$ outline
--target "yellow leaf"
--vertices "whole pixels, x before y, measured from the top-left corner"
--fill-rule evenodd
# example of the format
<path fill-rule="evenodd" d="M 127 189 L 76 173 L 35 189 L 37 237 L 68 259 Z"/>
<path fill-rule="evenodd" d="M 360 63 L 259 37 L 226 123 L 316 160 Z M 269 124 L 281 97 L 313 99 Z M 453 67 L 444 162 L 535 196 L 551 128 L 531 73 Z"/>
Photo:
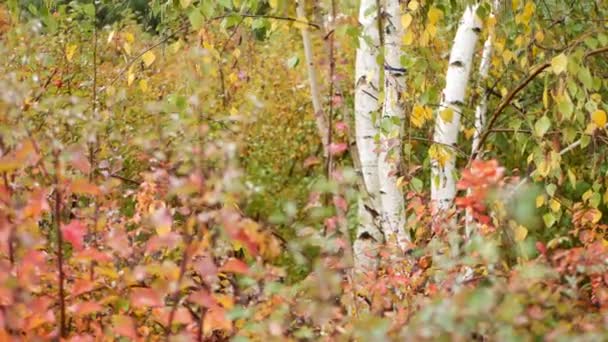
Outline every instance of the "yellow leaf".
<path fill-rule="evenodd" d="M 602 216 L 602 212 L 600 212 L 600 211 L 596 209 L 592 211 L 591 214 L 592 223 L 598 223 Z"/>
<path fill-rule="evenodd" d="M 129 43 L 133 43 L 135 39 L 133 34 L 129 32 L 125 32 L 123 35 L 125 40 Z"/>
<path fill-rule="evenodd" d="M 428 20 L 429 24 L 433 25 L 439 22 L 439 20 L 441 20 L 443 16 L 443 12 L 441 10 L 434 7 L 431 7 L 428 12 Z"/>
<path fill-rule="evenodd" d="M 466 129 L 464 130 L 465 138 L 468 140 L 475 134 L 476 130 L 476 128 L 472 127 L 473 128 Z"/>
<path fill-rule="evenodd" d="M 607 121 L 607 115 L 605 111 L 603 110 L 595 110 L 591 115 L 591 120 L 599 127 L 603 127 L 606 125 Z"/>
<path fill-rule="evenodd" d="M 176 53 L 180 50 L 181 46 L 181 41 L 179 40 L 170 45 L 170 50 L 172 53 Z"/>
<path fill-rule="evenodd" d="M 155 54 L 151 51 L 147 51 L 149 52 L 144 53 L 142 57 L 142 59 L 147 67 L 148 67 L 154 62 L 156 58 Z"/>
<path fill-rule="evenodd" d="M 75 44 L 71 44 L 67 46 L 66 45 L 66 50 L 65 52 L 68 62 L 71 62 L 74 55 L 76 51 L 78 46 Z"/>
<path fill-rule="evenodd" d="M 139 84 L 140 89 L 144 92 L 147 92 L 149 88 L 148 85 L 148 81 L 144 79 L 140 81 Z"/>
<path fill-rule="evenodd" d="M 180 4 L 182 8 L 186 8 L 191 4 L 192 0 L 180 0 Z"/>
<path fill-rule="evenodd" d="M 432 118 L 432 110 L 419 105 L 415 105 L 412 111 L 411 120 L 412 123 L 415 127 L 420 128 L 423 126 L 426 121 Z"/>
<path fill-rule="evenodd" d="M 278 0 L 269 0 L 269 4 L 272 9 L 276 9 L 278 6 Z"/>
<path fill-rule="evenodd" d="M 437 144 L 433 144 L 429 149 L 429 156 L 430 156 L 432 160 L 436 160 L 441 167 L 444 167 L 447 161 L 450 159 L 451 153 L 447 148 L 442 145 Z"/>
<path fill-rule="evenodd" d="M 135 74 L 133 72 L 132 68 L 133 67 L 129 68 L 127 78 L 127 83 L 129 87 L 134 81 L 135 79 Z"/>
<path fill-rule="evenodd" d="M 550 207 L 553 212 L 557 212 L 561 209 L 561 205 L 557 200 L 553 199 L 551 199 L 550 203 Z"/>
<path fill-rule="evenodd" d="M 419 4 L 417 0 L 411 0 L 408 5 L 408 9 L 411 11 L 415 11 L 419 8 Z"/>
<path fill-rule="evenodd" d="M 522 15 L 522 20 L 527 24 L 530 20 L 535 11 L 535 5 L 532 1 L 528 1 L 525 6 Z"/>
<path fill-rule="evenodd" d="M 228 80 L 233 84 L 237 82 L 238 81 L 238 77 L 236 73 L 234 72 L 233 72 L 228 76 Z"/>
<path fill-rule="evenodd" d="M 451 123 L 453 119 L 454 111 L 452 108 L 446 108 L 440 112 L 440 116 L 443 121 L 449 123 Z"/>
<path fill-rule="evenodd" d="M 403 44 L 407 46 L 412 44 L 414 39 L 414 35 L 412 31 L 413 30 L 408 30 L 404 36 L 403 37 Z"/>
<path fill-rule="evenodd" d="M 123 45 L 123 48 L 125 52 L 129 55 L 130 55 L 132 50 L 131 49 L 131 45 L 127 42 L 126 41 Z"/>
<path fill-rule="evenodd" d="M 568 59 L 566 55 L 562 53 L 561 54 L 557 56 L 552 59 L 551 64 L 552 69 L 555 74 L 559 74 L 565 71 L 566 71 L 567 67 Z"/>
<path fill-rule="evenodd" d="M 516 242 L 519 242 L 523 241 L 526 237 L 528 233 L 528 229 L 520 225 L 514 230 L 514 238 Z"/>
<path fill-rule="evenodd" d="M 571 184 L 573 188 L 576 186 L 576 176 L 572 170 L 570 169 L 568 169 L 567 172 L 568 177 Z"/>
<path fill-rule="evenodd" d="M 540 30 L 536 32 L 534 38 L 535 36 L 535 40 L 540 43 L 541 42 L 544 40 L 544 33 Z"/>
<path fill-rule="evenodd" d="M 409 13 L 405 13 L 401 18 L 401 22 L 403 29 L 407 29 L 410 25 L 412 22 L 413 18 L 411 14 Z"/>
<path fill-rule="evenodd" d="M 536 197 L 536 207 L 538 208 L 542 206 L 545 202 L 545 197 L 542 195 L 540 195 Z"/>

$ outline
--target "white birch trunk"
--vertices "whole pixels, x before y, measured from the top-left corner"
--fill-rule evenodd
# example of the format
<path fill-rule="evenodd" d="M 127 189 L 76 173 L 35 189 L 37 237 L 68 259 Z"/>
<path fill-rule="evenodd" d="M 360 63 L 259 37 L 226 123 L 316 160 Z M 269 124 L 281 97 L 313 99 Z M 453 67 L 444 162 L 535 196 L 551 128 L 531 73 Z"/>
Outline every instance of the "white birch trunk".
<path fill-rule="evenodd" d="M 328 126 L 323 109 L 317 77 L 313 54 L 313 48 L 309 30 L 307 26 L 303 25 L 301 29 L 305 58 L 306 62 L 312 100 L 315 119 L 319 136 L 322 142 L 324 155 L 327 159 L 329 155 L 328 136 Z M 296 6 L 296 12 L 298 17 L 302 18 L 306 18 L 305 5 L 305 0 L 298 0 Z"/>
<path fill-rule="evenodd" d="M 488 94 L 485 89 L 481 89 L 481 96 L 475 111 L 475 116 L 474 131 L 471 154 L 475 155 L 480 147 L 479 144 L 480 137 L 486 124 Z M 479 68 L 479 83 L 481 87 L 483 87 L 488 76 L 492 58 L 494 38 L 494 29 L 491 27 L 483 47 L 482 53 L 482 57 Z M 467 209 L 466 220 L 466 234 L 468 237 L 471 233 L 473 228 L 473 221 L 471 212 Z M 495 18 L 494 12 L 499 9 L 499 2 L 495 1 L 490 18 Z M 478 159 L 482 154 L 477 154 Z"/>
<path fill-rule="evenodd" d="M 355 271 L 360 272 L 376 265 L 365 256 L 376 254 L 382 240 L 382 234 L 376 217 L 380 207 L 378 171 L 375 137 L 377 133 L 377 128 L 373 118 L 379 110 L 378 99 L 380 76 L 380 71 L 377 61 L 380 38 L 377 21 L 376 0 L 361 0 L 359 15 L 359 20 L 362 30 L 359 40 L 359 46 L 356 52 L 355 79 L 356 83 L 354 104 L 355 118 L 355 135 L 360 164 L 360 170 L 365 188 L 361 192 L 364 197 L 359 202 L 359 225 L 354 243 Z"/>
<path fill-rule="evenodd" d="M 384 74 L 385 88 L 385 94 L 382 120 L 390 123 L 383 126 L 391 128 L 387 131 L 381 130 L 380 139 L 381 145 L 378 158 L 379 186 L 381 202 L 382 228 L 386 241 L 396 242 L 403 251 L 406 247 L 408 238 L 405 232 L 405 213 L 403 195 L 397 184 L 399 171 L 403 131 L 404 110 L 405 110 L 403 95 L 405 88 L 405 77 L 406 70 L 401 66 L 402 42 L 404 33 L 401 23 L 401 8 L 398 0 L 387 0 L 386 5 L 385 56 Z"/>
<path fill-rule="evenodd" d="M 476 6 L 469 6 L 465 10 L 456 34 L 450 56 L 445 87 L 442 94 L 442 100 L 436 118 L 435 124 L 434 141 L 439 144 L 435 145 L 443 152 L 447 154 L 447 158 L 443 159 L 443 164 L 435 156 L 432 161 L 431 182 L 431 200 L 434 207 L 434 214 L 440 214 L 450 208 L 456 195 L 455 176 L 455 165 L 456 157 L 450 146 L 456 145 L 460 126 L 460 119 L 462 107 L 464 103 L 473 57 L 481 26 L 480 20 L 476 15 Z M 446 115 L 447 109 L 451 109 L 452 115 Z"/>

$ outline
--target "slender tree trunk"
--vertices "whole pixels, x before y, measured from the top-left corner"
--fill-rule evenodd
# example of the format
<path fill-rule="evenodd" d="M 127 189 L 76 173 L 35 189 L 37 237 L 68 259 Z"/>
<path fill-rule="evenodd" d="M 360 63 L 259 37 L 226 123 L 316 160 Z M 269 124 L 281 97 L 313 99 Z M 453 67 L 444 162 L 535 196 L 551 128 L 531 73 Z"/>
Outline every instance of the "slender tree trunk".
<path fill-rule="evenodd" d="M 354 243 L 355 271 L 360 272 L 375 267 L 376 260 L 372 256 L 376 256 L 383 239 L 379 223 L 379 211 L 380 205 L 378 169 L 375 138 L 377 130 L 374 118 L 379 110 L 378 100 L 380 77 L 380 69 L 377 61 L 380 42 L 380 36 L 376 6 L 376 0 L 362 0 L 360 5 L 359 20 L 362 30 L 359 40 L 359 46 L 356 53 L 355 78 L 355 101 L 354 99 L 356 145 L 359 158 L 361 172 L 365 189 L 361 189 L 361 197 L 358 213 L 359 223 Z"/>
<path fill-rule="evenodd" d="M 433 145 L 431 180 L 431 198 L 435 216 L 440 217 L 452 204 L 456 193 L 455 178 L 455 167 L 456 157 L 454 153 L 448 146 L 454 146 L 457 142 L 460 125 L 460 118 L 470 74 L 473 56 L 481 27 L 480 19 L 475 15 L 477 6 L 471 6 L 466 8 L 456 34 L 450 56 L 445 87 L 442 94 L 442 100 L 436 117 L 434 139 L 438 144 Z"/>
<path fill-rule="evenodd" d="M 475 111 L 475 121 L 471 155 L 476 155 L 477 159 L 482 155 L 478 152 L 481 133 L 482 133 L 486 124 L 486 119 L 488 96 L 488 92 L 484 89 L 486 80 L 488 76 L 492 58 L 494 35 L 494 28 L 490 26 L 488 36 L 484 44 L 482 52 L 482 57 L 479 68 L 479 81 L 481 97 Z M 466 217 L 466 229 L 467 237 L 471 232 L 473 223 L 470 210 L 468 210 Z M 495 18 L 495 13 L 499 8 L 499 1 L 495 1 L 490 18 Z"/>
<path fill-rule="evenodd" d="M 406 246 L 407 238 L 405 232 L 405 215 L 403 194 L 396 184 L 399 176 L 399 170 L 403 131 L 403 125 L 405 105 L 403 95 L 405 88 L 405 76 L 406 71 L 401 65 L 401 50 L 404 31 L 401 22 L 401 9 L 399 0 L 388 0 L 386 4 L 385 55 L 384 69 L 385 93 L 382 121 L 388 123 L 381 125 L 380 136 L 381 145 L 378 160 L 379 184 L 382 209 L 382 229 L 387 241 L 396 241 L 403 250 Z"/>
<path fill-rule="evenodd" d="M 328 136 L 328 127 L 327 120 L 324 113 L 316 71 L 313 54 L 312 43 L 309 30 L 307 25 L 303 25 L 301 29 L 304 50 L 309 80 L 314 113 L 318 132 L 320 138 L 323 146 L 324 155 L 327 159 L 329 155 Z M 296 9 L 297 17 L 306 18 L 305 4 L 305 0 L 298 0 Z"/>

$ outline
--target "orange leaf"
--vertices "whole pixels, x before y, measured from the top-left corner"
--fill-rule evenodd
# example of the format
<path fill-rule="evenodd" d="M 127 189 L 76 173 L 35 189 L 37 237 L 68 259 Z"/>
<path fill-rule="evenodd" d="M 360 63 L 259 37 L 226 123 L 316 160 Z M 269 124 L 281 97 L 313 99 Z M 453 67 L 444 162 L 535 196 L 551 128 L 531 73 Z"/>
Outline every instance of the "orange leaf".
<path fill-rule="evenodd" d="M 83 179 L 76 179 L 72 181 L 71 188 L 72 191 L 77 194 L 91 195 L 95 196 L 100 194 L 101 192 L 99 188 L 95 185 L 88 182 L 87 180 Z"/>
<path fill-rule="evenodd" d="M 87 301 L 83 302 L 81 302 L 74 304 L 69 307 L 68 306 L 68 310 L 78 316 L 84 316 L 93 313 L 101 311 L 103 308 L 101 305 L 95 302 Z"/>
<path fill-rule="evenodd" d="M 249 269 L 247 264 L 246 264 L 242 261 L 234 258 L 230 258 L 221 268 L 220 270 L 223 272 L 229 273 L 244 274 L 248 273 Z"/>
<path fill-rule="evenodd" d="M 114 315 L 112 321 L 113 321 L 114 333 L 117 335 L 128 337 L 132 340 L 137 340 L 137 334 L 135 328 L 134 322 L 132 318 L 125 315 Z"/>
<path fill-rule="evenodd" d="M 154 289 L 148 288 L 136 288 L 132 290 L 130 298 L 132 305 L 138 307 L 159 307 L 164 305 L 163 301 L 162 296 L 157 293 Z"/>
<path fill-rule="evenodd" d="M 92 281 L 85 279 L 77 279 L 72 288 L 71 295 L 72 297 L 76 297 L 84 293 L 89 292 L 94 289 L 94 284 Z"/>

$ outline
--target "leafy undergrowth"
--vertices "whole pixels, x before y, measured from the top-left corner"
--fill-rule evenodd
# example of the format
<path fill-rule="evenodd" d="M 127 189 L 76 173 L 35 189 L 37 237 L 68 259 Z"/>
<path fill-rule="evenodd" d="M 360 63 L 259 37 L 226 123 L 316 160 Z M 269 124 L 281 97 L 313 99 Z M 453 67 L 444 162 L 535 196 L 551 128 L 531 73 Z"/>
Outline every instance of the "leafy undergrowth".
<path fill-rule="evenodd" d="M 485 216 L 490 208 L 502 205 L 495 193 L 512 191 L 515 182 L 504 178 L 496 162 L 474 162 L 471 170 L 465 172 L 459 186 L 472 191 L 458 201 L 461 214 L 469 208 L 477 219 L 471 234 L 445 224 L 427 222 L 426 207 L 411 205 L 419 225 L 428 224 L 434 227 L 432 236 L 420 236 L 414 249 L 405 255 L 387 246 L 382 250 L 378 274 L 353 274 L 346 257 L 348 244 L 337 228 L 345 217 L 333 216 L 325 221 L 326 233 L 310 228 L 300 230 L 299 237 L 322 250 L 309 277 L 293 285 L 285 284 L 286 271 L 271 262 L 294 245 L 286 245 L 269 230 L 241 213 L 233 203 L 241 195 L 237 186 L 239 174 L 230 158 L 230 144 L 208 142 L 197 152 L 201 158 L 186 172 L 175 173 L 175 165 L 157 165 L 142 174 L 143 182 L 127 191 L 118 179 L 95 177 L 91 181 L 84 177 L 92 166 L 76 148 L 68 155 L 55 153 L 55 163 L 43 164 L 40 147 L 34 140 L 25 139 L 1 160 L 6 182 L 0 186 L 3 260 L 0 299 L 3 309 L 0 317 L 3 338 L 46 339 L 62 335 L 68 339 L 82 341 L 106 338 L 193 340 L 335 339 L 394 340 L 520 340 L 543 336 L 548 340 L 570 340 L 570 335 L 586 340 L 603 337 L 606 318 L 603 310 L 608 303 L 606 263 L 608 246 L 599 236 L 593 211 L 582 209 L 575 214 L 579 246 L 565 250 L 538 242 L 531 248 L 523 243 L 526 232 Z M 124 197 L 135 201 L 132 215 L 123 214 Z M 47 187 L 30 179 L 35 174 L 49 181 Z M 337 206 L 347 206 L 346 201 L 335 198 Z"/>

